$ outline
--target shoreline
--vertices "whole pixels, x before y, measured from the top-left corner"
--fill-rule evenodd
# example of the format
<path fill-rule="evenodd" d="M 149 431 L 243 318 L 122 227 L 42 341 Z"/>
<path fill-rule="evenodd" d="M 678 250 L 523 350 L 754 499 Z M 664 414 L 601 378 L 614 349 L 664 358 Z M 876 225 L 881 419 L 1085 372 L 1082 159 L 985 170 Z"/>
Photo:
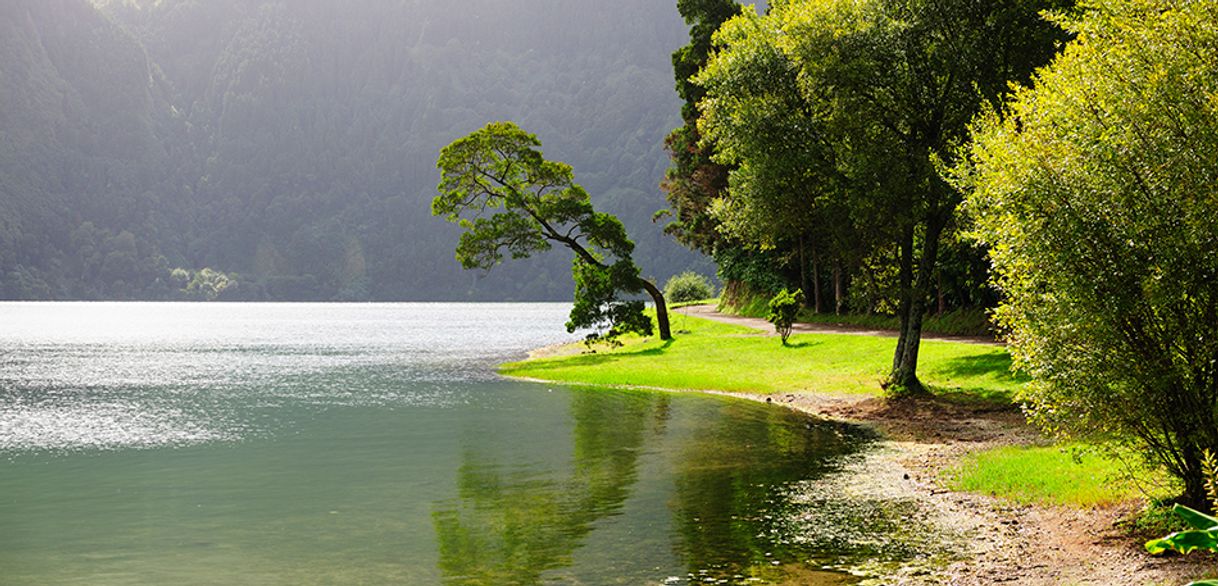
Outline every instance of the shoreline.
<path fill-rule="evenodd" d="M 677 389 L 654 385 L 606 384 L 559 381 L 499 374 L 504 378 L 553 385 L 630 389 L 656 392 L 709 394 L 772 404 L 815 417 L 872 428 L 880 438 L 858 465 L 851 467 L 847 488 L 879 493 L 882 498 L 913 501 L 957 548 L 948 559 L 914 559 L 898 564 L 854 569 L 867 577 L 862 584 L 956 584 L 968 586 L 1002 583 L 1037 585 L 1082 584 L 1182 584 L 1214 570 L 1210 555 L 1152 557 L 1142 549 L 1142 540 L 1119 524 L 1139 511 L 1141 503 L 1129 502 L 1107 507 L 1083 508 L 1042 504 L 1023 505 L 992 496 L 956 491 L 947 486 L 942 476 L 967 453 L 999 447 L 1045 444 L 1046 440 L 1027 423 L 1019 409 L 988 404 L 962 404 L 931 397 L 892 401 L 873 395 L 806 392 L 773 394 L 702 389 Z M 529 353 L 529 359 L 578 354 L 580 343 L 545 346 Z M 749 318 L 711 316 L 700 310 L 697 317 L 744 323 Z"/>

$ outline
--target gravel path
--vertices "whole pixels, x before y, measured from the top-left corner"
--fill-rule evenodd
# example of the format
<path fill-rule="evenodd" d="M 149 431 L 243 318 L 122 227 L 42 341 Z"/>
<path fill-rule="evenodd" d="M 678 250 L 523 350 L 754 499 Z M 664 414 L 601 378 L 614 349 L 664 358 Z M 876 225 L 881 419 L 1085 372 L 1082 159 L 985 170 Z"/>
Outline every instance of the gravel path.
<path fill-rule="evenodd" d="M 731 324 L 744 326 L 762 330 L 771 335 L 776 335 L 771 324 L 764 319 L 738 316 L 720 313 L 714 305 L 694 305 L 674 309 L 675 313 L 693 316 Z M 796 323 L 792 328 L 795 333 L 833 333 L 889 337 L 897 337 L 897 331 L 874 329 L 846 324 Z M 974 336 L 952 336 L 924 333 L 923 340 L 941 340 L 990 345 L 999 345 L 997 341 L 990 337 Z"/>

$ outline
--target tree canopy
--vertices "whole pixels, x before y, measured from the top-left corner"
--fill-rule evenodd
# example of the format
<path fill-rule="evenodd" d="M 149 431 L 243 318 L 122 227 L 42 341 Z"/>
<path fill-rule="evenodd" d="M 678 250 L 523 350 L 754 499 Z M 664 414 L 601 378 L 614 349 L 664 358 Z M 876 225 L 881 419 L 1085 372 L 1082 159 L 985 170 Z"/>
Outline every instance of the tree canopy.
<path fill-rule="evenodd" d="M 511 122 L 494 122 L 442 148 L 437 164 L 442 176 L 431 212 L 459 224 L 463 229 L 455 254 L 463 267 L 489 270 L 507 258 L 523 259 L 560 245 L 574 252 L 575 303 L 567 329 L 608 328 L 604 335 L 611 338 L 630 331 L 646 335 L 652 333 L 652 321 L 643 314 L 643 302 L 622 297 L 646 291 L 655 302 L 661 339 L 671 338 L 663 294 L 642 276 L 631 255 L 635 247 L 621 222 L 612 215 L 594 210 L 588 193 L 573 181 L 572 168 L 567 164 L 543 159 L 540 141 Z"/>

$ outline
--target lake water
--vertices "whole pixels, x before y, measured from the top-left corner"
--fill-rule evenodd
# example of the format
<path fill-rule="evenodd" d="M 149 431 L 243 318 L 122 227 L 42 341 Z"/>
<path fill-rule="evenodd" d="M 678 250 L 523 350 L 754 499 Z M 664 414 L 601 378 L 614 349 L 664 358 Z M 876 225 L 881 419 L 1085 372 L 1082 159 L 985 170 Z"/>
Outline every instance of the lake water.
<path fill-rule="evenodd" d="M 856 504 L 829 496 L 808 497 L 850 463 L 870 436 L 849 426 L 811 421 L 781 408 L 712 396 L 566 387 L 504 380 L 493 374 L 496 363 L 521 357 L 530 348 L 565 340 L 563 304 L 290 304 L 0 303 L 0 584 L 530 584 L 843 583 L 845 576 L 820 569 L 869 557 L 895 558 L 912 554 L 882 540 L 883 524 L 851 513 Z"/>

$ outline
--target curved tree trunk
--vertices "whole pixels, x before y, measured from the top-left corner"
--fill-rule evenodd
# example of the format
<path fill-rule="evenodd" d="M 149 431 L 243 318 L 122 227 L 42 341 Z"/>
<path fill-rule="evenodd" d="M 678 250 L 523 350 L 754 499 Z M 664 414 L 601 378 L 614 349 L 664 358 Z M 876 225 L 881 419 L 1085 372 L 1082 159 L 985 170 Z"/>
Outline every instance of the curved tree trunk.
<path fill-rule="evenodd" d="M 656 286 L 646 279 L 640 278 L 639 280 L 642 287 L 652 298 L 655 304 L 657 321 L 660 339 L 666 341 L 672 339 L 666 303 L 662 292 Z"/>

